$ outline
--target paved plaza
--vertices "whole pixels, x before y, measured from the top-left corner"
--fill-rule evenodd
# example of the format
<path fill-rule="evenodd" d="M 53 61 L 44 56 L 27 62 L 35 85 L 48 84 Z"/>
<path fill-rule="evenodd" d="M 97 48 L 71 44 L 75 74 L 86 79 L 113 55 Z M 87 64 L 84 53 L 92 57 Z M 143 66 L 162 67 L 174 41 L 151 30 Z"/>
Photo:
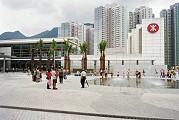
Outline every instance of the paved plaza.
<path fill-rule="evenodd" d="M 98 78 L 100 77 L 89 76 L 87 77 L 90 86 L 82 89 L 80 83 L 80 76 L 70 75 L 66 81 L 65 79 L 63 84 L 57 84 L 58 90 L 52 90 L 46 89 L 46 84 L 45 75 L 43 75 L 42 82 L 37 83 L 31 81 L 31 76 L 26 73 L 17 72 L 13 73 L 0 73 L 0 120 L 60 120 L 58 119 L 67 120 L 105 120 L 140 119 L 148 119 L 152 118 L 169 119 L 179 119 L 179 89 L 168 89 L 161 87 L 150 87 L 150 84 L 145 84 L 145 87 L 113 86 L 96 85 L 92 84 L 94 78 Z M 161 81 L 160 78 L 152 78 L 146 77 L 142 79 L 153 81 Z M 114 75 L 114 79 L 116 78 Z"/>

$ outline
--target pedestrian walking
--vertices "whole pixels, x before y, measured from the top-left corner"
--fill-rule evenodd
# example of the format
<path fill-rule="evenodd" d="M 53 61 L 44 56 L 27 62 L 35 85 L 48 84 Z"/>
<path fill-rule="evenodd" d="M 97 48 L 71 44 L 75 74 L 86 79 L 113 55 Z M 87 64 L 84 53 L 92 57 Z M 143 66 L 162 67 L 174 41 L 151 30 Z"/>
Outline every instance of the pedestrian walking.
<path fill-rule="evenodd" d="M 129 81 L 130 77 L 130 71 L 131 73 L 130 69 L 128 69 L 127 74 L 127 78 Z"/>
<path fill-rule="evenodd" d="M 142 75 L 144 78 L 145 76 L 145 70 L 143 68 Z"/>
<path fill-rule="evenodd" d="M 55 68 L 56 76 L 57 81 L 58 80 L 59 74 L 59 72 L 57 68 Z"/>
<path fill-rule="evenodd" d="M 135 72 L 137 78 L 139 74 L 139 71 L 137 70 Z"/>
<path fill-rule="evenodd" d="M 155 78 L 158 77 L 158 73 L 156 69 L 155 70 Z"/>
<path fill-rule="evenodd" d="M 8 68 L 6 68 L 6 73 L 8 73 Z"/>
<path fill-rule="evenodd" d="M 52 73 L 53 83 L 53 89 L 56 90 L 57 89 L 56 86 L 57 80 L 55 68 L 53 66 L 52 70 L 51 75 Z"/>
<path fill-rule="evenodd" d="M 163 77 L 163 69 L 161 69 L 160 72 L 160 78 Z"/>
<path fill-rule="evenodd" d="M 113 78 L 113 72 L 111 70 L 111 78 Z"/>
<path fill-rule="evenodd" d="M 64 76 L 63 69 L 60 69 L 59 72 L 59 83 L 63 83 L 63 76 L 64 78 L 63 74 Z"/>
<path fill-rule="evenodd" d="M 85 87 L 84 83 L 85 85 L 86 75 L 86 71 L 84 70 L 82 70 L 81 75 L 81 84 L 83 89 Z"/>
<path fill-rule="evenodd" d="M 100 68 L 100 76 L 102 76 L 103 72 L 102 68 L 101 70 Z"/>
<path fill-rule="evenodd" d="M 107 67 L 104 71 L 105 77 L 106 78 L 107 78 L 108 72 Z"/>
<path fill-rule="evenodd" d="M 140 87 L 141 79 L 141 72 L 138 71 L 136 75 L 136 86 L 137 88 Z"/>
<path fill-rule="evenodd" d="M 117 74 L 117 77 L 119 77 L 119 71 Z"/>
<path fill-rule="evenodd" d="M 49 68 L 46 74 L 47 84 L 47 89 L 52 89 L 50 88 L 51 84 L 51 75 L 52 77 L 51 70 Z"/>
<path fill-rule="evenodd" d="M 123 78 L 125 78 L 125 72 L 123 72 Z"/>
<path fill-rule="evenodd" d="M 64 79 L 67 79 L 67 72 L 68 71 L 64 70 Z"/>
<path fill-rule="evenodd" d="M 40 72 L 38 67 L 36 70 L 36 82 L 40 82 Z"/>
<path fill-rule="evenodd" d="M 28 75 L 30 75 L 30 70 L 28 66 Z"/>

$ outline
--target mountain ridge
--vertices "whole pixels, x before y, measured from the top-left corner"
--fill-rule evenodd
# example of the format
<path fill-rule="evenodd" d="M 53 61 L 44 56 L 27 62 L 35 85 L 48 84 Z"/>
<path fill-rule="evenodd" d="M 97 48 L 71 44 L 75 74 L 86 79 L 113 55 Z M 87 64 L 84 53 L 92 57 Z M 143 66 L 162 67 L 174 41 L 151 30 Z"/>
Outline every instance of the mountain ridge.
<path fill-rule="evenodd" d="M 19 39 L 23 39 L 38 38 L 49 38 L 58 37 L 58 27 L 54 27 L 54 28 L 49 31 L 49 30 L 44 31 L 39 33 L 35 35 L 33 35 L 29 37 L 26 36 L 19 31 L 9 32 L 5 32 L 0 35 L 0 40 L 4 40 Z"/>

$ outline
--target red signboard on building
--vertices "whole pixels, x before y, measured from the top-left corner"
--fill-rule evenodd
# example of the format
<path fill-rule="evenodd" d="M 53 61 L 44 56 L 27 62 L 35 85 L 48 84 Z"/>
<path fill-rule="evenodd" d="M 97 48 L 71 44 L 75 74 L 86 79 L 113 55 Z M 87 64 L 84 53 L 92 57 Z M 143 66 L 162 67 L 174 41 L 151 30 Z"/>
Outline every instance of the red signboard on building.
<path fill-rule="evenodd" d="M 147 28 L 148 32 L 153 33 L 157 32 L 159 29 L 159 28 L 158 24 L 154 23 L 150 23 L 152 24 L 149 24 Z"/>

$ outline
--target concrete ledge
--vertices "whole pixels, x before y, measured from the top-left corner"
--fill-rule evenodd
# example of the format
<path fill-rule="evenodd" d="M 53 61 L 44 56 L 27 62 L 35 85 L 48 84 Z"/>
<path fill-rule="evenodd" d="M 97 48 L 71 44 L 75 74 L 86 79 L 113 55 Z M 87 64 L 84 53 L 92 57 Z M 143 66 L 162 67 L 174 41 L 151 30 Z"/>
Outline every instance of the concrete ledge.
<path fill-rule="evenodd" d="M 78 115 L 91 116 L 102 117 L 113 118 L 117 118 L 130 119 L 145 120 L 172 120 L 174 119 L 170 119 L 166 118 L 168 119 L 158 118 L 152 118 L 142 117 L 128 116 L 112 115 L 104 114 L 90 113 L 78 112 L 70 111 L 54 110 L 47 109 L 33 108 L 24 107 L 10 106 L 6 106 L 0 105 L 0 108 L 14 109 L 21 110 L 23 110 L 35 111 L 46 112 L 56 113 L 71 114 Z"/>

